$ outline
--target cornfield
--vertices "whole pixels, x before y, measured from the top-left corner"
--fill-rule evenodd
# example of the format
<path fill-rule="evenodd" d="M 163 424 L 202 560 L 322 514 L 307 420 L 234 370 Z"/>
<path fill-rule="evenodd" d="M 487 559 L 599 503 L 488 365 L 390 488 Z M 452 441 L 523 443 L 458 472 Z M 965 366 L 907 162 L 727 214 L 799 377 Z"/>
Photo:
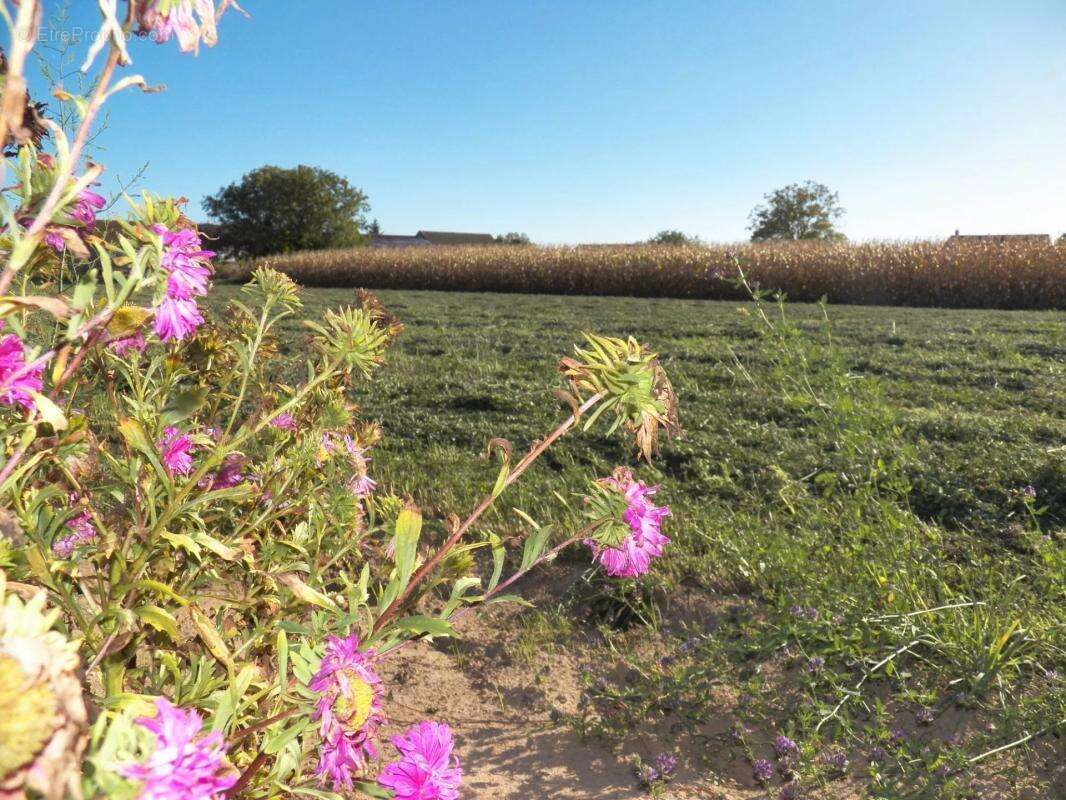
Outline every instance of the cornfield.
<path fill-rule="evenodd" d="M 352 287 L 720 299 L 739 299 L 744 295 L 726 278 L 734 274 L 731 254 L 739 256 L 750 281 L 764 289 L 784 292 L 791 300 L 882 305 L 1017 309 L 1066 309 L 1066 246 L 1025 244 L 961 244 L 926 242 L 868 243 L 774 243 L 728 246 L 617 245 L 564 247 L 448 246 L 339 250 L 296 253 L 229 265 L 228 275 L 238 279 L 260 264 L 268 264 L 307 286 Z"/>

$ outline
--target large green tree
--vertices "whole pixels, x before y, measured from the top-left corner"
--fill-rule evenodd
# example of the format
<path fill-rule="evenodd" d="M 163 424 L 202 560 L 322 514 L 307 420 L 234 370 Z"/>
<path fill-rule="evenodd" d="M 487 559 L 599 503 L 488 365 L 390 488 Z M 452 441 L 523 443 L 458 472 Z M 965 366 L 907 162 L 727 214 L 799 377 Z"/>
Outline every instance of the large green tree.
<path fill-rule="evenodd" d="M 203 207 L 221 226 L 218 247 L 235 256 L 260 256 L 286 252 L 353 246 L 362 243 L 369 203 L 365 193 L 334 172 L 316 167 L 301 165 L 293 168 L 264 166 L 247 173 L 237 182 L 225 187 L 204 200 Z"/>
<path fill-rule="evenodd" d="M 751 212 L 749 229 L 752 233 L 751 241 L 782 240 L 832 240 L 845 238 L 834 228 L 834 222 L 844 214 L 844 210 L 839 204 L 838 195 L 823 184 L 812 181 L 807 181 L 801 184 L 791 184 L 764 196 L 765 204 L 758 206 Z"/>

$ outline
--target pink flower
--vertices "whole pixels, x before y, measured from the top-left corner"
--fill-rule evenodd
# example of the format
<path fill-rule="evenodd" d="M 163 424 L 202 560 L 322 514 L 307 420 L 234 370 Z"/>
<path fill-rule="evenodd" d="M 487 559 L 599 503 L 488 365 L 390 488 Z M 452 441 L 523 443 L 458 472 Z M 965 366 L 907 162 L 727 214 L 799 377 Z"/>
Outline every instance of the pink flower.
<path fill-rule="evenodd" d="M 139 330 L 132 335 L 110 341 L 107 346 L 113 354 L 121 358 L 132 352 L 141 353 L 146 349 L 147 343 L 142 333 Z"/>
<path fill-rule="evenodd" d="M 401 755 L 400 759 L 385 766 L 378 778 L 379 784 L 393 791 L 395 800 L 457 800 L 462 776 L 459 760 L 452 756 L 453 742 L 450 726 L 432 721 L 424 721 L 409 728 L 403 735 L 391 738 L 392 742 Z"/>
<path fill-rule="evenodd" d="M 319 694 L 312 719 L 319 720 L 319 732 L 322 740 L 316 773 L 324 784 L 331 781 L 334 791 L 353 788 L 353 774 L 365 771 L 368 762 L 377 757 L 376 736 L 378 728 L 386 721 L 381 708 L 381 694 L 380 679 L 372 668 L 377 654 L 372 650 L 360 651 L 358 634 L 351 634 L 345 638 L 329 637 L 320 668 L 308 684 L 309 689 Z"/>
<path fill-rule="evenodd" d="M 191 336 L 204 321 L 194 300 L 188 299 L 175 299 L 167 297 L 155 308 L 154 329 L 156 333 L 162 341 L 175 340 L 181 341 Z"/>
<path fill-rule="evenodd" d="M 659 489 L 621 475 L 620 479 L 606 479 L 603 483 L 621 492 L 628 506 L 621 516 L 631 531 L 617 547 L 604 546 L 591 538 L 585 542 L 592 549 L 594 557 L 610 577 L 637 577 L 648 572 L 652 558 L 661 556 L 664 547 L 670 540 L 660 532 L 662 520 L 671 514 L 669 508 L 653 506 L 649 499 Z"/>
<path fill-rule="evenodd" d="M 62 234 L 55 227 L 51 227 L 46 228 L 43 238 L 43 243 L 54 251 L 58 253 L 64 252 L 66 248 L 66 243 Z"/>
<path fill-rule="evenodd" d="M 52 548 L 54 554 L 61 558 L 69 558 L 77 546 L 94 540 L 98 533 L 92 521 L 91 514 L 87 509 L 67 520 L 65 524 L 71 533 L 53 543 Z M 71 502 L 77 502 L 77 495 L 71 497 Z"/>
<path fill-rule="evenodd" d="M 44 365 L 42 364 L 27 368 L 23 341 L 15 334 L 8 334 L 0 338 L 0 403 L 8 405 L 17 404 L 29 410 L 34 404 L 31 392 L 39 392 L 43 386 L 42 377 Z M 4 323 L 0 322 L 0 328 Z"/>
<path fill-rule="evenodd" d="M 83 189 L 78 195 L 74 204 L 67 213 L 71 217 L 80 222 L 89 230 L 95 228 L 96 218 L 96 212 L 106 207 L 106 199 L 88 189 Z"/>
<path fill-rule="evenodd" d="M 201 736 L 204 721 L 195 710 L 184 711 L 174 706 L 166 698 L 156 698 L 156 716 L 138 718 L 137 723 L 154 734 L 156 741 L 155 750 L 144 763 L 121 766 L 119 772 L 122 776 L 143 783 L 137 800 L 214 800 L 236 783 L 239 774 L 224 763 L 225 749 L 221 733 L 217 731 Z"/>
<path fill-rule="evenodd" d="M 190 438 L 173 426 L 169 426 L 164 429 L 163 439 L 157 443 L 163 464 L 169 475 L 188 475 L 192 470 L 192 456 L 193 444 Z"/>
<path fill-rule="evenodd" d="M 213 490 L 231 488 L 243 482 L 244 478 L 241 472 L 245 462 L 244 457 L 232 452 L 225 457 L 222 465 L 217 474 L 202 481 L 200 486 Z"/>
<path fill-rule="evenodd" d="M 155 225 L 152 230 L 161 235 L 164 250 L 160 265 L 168 273 L 167 296 L 176 299 L 188 300 L 195 296 L 203 296 L 207 294 L 209 280 L 212 273 L 210 259 L 214 257 L 215 252 L 201 249 L 199 234 L 193 229 L 182 229 L 174 232 L 161 225 Z"/>
<path fill-rule="evenodd" d="M 296 421 L 292 414 L 285 412 L 271 420 L 270 425 L 280 430 L 291 431 L 296 431 L 297 427 Z"/>

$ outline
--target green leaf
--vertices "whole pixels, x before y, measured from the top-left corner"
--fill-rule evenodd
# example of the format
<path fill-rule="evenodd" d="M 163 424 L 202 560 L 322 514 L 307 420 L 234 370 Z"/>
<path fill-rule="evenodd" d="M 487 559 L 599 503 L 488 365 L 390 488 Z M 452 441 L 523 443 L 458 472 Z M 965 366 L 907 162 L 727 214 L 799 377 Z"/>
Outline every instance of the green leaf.
<path fill-rule="evenodd" d="M 335 602 L 324 594 L 314 589 L 293 573 L 284 573 L 276 576 L 278 581 L 287 587 L 300 600 L 331 611 L 339 611 Z"/>
<path fill-rule="evenodd" d="M 413 573 L 422 523 L 421 513 L 415 508 L 407 507 L 402 510 L 397 519 L 395 537 L 395 561 L 400 592 L 405 589 Z"/>
<path fill-rule="evenodd" d="M 198 530 L 192 537 L 193 541 L 203 546 L 223 559 L 227 561 L 233 561 L 239 559 L 242 554 L 241 550 L 228 546 L 206 533 Z"/>
<path fill-rule="evenodd" d="M 455 636 L 455 631 L 447 620 L 423 615 L 414 615 L 398 620 L 395 624 L 397 628 L 430 638 L 434 636 Z"/>
<path fill-rule="evenodd" d="M 523 553 L 519 571 L 523 571 L 531 567 L 541 555 L 551 533 L 551 527 L 548 526 L 534 530 L 526 539 L 523 548 Z"/>
<path fill-rule="evenodd" d="M 202 552 L 199 544 L 190 536 L 186 534 L 176 534 L 164 531 L 161 535 L 161 537 L 176 547 L 182 549 L 199 558 Z"/>
<path fill-rule="evenodd" d="M 489 540 L 491 545 L 494 564 L 493 572 L 489 582 L 486 588 L 486 592 L 490 592 L 497 586 L 502 575 L 506 553 L 504 546 L 500 537 L 495 534 L 489 534 Z"/>
<path fill-rule="evenodd" d="M 276 639 L 276 648 L 278 659 L 278 685 L 283 691 L 288 682 L 289 647 L 287 633 L 283 630 L 279 630 Z"/>
<path fill-rule="evenodd" d="M 46 396 L 32 390 L 30 393 L 37 411 L 44 422 L 48 423 L 56 432 L 65 429 L 68 424 L 66 417 L 62 410 L 50 399 Z"/>
<path fill-rule="evenodd" d="M 183 606 L 187 606 L 190 601 L 186 598 L 178 593 L 169 586 L 161 582 L 149 579 L 138 580 L 137 587 L 144 589 L 149 589 L 167 597 L 175 601 Z"/>
<path fill-rule="evenodd" d="M 178 641 L 177 621 L 171 613 L 160 607 L 152 605 L 147 605 L 134 609 L 134 614 L 140 619 L 158 631 L 166 633 L 172 641 Z"/>
<path fill-rule="evenodd" d="M 166 425 L 173 425 L 186 419 L 194 414 L 203 404 L 207 396 L 207 387 L 197 387 L 173 395 L 161 414 L 161 421 Z"/>
<path fill-rule="evenodd" d="M 201 639 L 215 658 L 226 666 L 231 674 L 234 670 L 234 664 L 228 648 L 218 631 L 217 625 L 206 617 L 196 606 L 189 606 L 193 622 Z"/>

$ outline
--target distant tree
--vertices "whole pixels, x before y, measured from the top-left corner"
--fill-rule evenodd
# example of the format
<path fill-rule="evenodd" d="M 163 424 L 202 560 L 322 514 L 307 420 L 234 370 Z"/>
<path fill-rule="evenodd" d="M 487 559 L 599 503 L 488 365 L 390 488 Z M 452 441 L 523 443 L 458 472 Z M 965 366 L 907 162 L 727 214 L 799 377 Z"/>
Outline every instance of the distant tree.
<path fill-rule="evenodd" d="M 758 206 L 751 212 L 749 228 L 752 232 L 751 241 L 780 240 L 832 240 L 845 238 L 834 227 L 834 222 L 845 213 L 839 204 L 838 195 L 823 184 L 811 181 L 800 184 L 791 184 L 764 196 L 766 204 Z"/>
<path fill-rule="evenodd" d="M 1057 240 L 1057 245 L 1062 246 L 1066 246 L 1066 233 L 1063 233 Z"/>
<path fill-rule="evenodd" d="M 498 235 L 494 237 L 497 243 L 508 245 L 530 245 L 531 241 L 527 234 L 515 232 L 510 232 L 503 235 Z"/>
<path fill-rule="evenodd" d="M 365 193 L 337 174 L 320 168 L 301 165 L 294 168 L 264 166 L 249 172 L 238 182 L 225 187 L 203 201 L 204 210 L 220 223 L 219 246 L 235 256 L 260 256 L 300 250 L 311 250 L 358 245 L 364 241 L 361 231 L 366 223 L 365 214 L 369 209 L 368 199 Z"/>
<path fill-rule="evenodd" d="M 379 222 L 376 218 L 368 225 L 366 232 L 369 235 L 381 235 L 381 230 Z"/>
<path fill-rule="evenodd" d="M 699 238 L 694 236 L 690 236 L 678 230 L 665 229 L 659 232 L 647 241 L 651 244 L 678 245 L 685 245 L 700 244 Z"/>

